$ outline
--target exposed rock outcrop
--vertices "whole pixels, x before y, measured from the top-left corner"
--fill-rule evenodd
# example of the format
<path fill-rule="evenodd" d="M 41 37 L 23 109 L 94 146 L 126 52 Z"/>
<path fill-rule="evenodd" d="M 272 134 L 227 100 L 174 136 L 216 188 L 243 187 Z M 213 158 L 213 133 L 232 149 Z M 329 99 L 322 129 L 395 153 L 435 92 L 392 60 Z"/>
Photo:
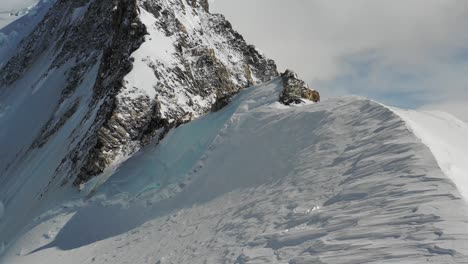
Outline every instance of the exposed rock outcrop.
<path fill-rule="evenodd" d="M 227 94 L 223 95 L 217 95 L 216 100 L 213 104 L 211 110 L 212 112 L 216 112 L 227 106 L 232 100 L 233 94 Z"/>
<path fill-rule="evenodd" d="M 207 0 L 192 0 L 192 7 L 196 8 L 197 6 L 197 4 L 201 6 L 204 10 L 205 12 L 209 12 L 209 1 Z"/>
<path fill-rule="evenodd" d="M 282 79 L 284 84 L 284 89 L 280 95 L 279 101 L 286 105 L 303 103 L 302 99 L 306 99 L 315 102 L 320 102 L 320 95 L 318 91 L 312 89 L 303 81 L 298 78 L 297 74 L 290 70 L 286 70 L 285 72 L 281 74 Z"/>

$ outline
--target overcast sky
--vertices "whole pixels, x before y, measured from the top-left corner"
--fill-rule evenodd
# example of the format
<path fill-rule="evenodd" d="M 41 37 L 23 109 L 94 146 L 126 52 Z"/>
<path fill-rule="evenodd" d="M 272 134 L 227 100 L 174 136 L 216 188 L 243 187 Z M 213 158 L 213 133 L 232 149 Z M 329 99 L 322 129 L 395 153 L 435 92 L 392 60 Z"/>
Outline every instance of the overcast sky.
<path fill-rule="evenodd" d="M 451 112 L 468 122 L 468 0 L 364 0 L 342 1 L 317 0 L 216 0 L 211 3 L 212 11 L 224 14 L 247 40 L 265 52 L 267 56 L 276 60 L 280 69 L 291 68 L 312 86 L 319 90 L 324 97 L 351 94 L 361 95 L 392 105 L 409 108 L 437 108 Z"/>

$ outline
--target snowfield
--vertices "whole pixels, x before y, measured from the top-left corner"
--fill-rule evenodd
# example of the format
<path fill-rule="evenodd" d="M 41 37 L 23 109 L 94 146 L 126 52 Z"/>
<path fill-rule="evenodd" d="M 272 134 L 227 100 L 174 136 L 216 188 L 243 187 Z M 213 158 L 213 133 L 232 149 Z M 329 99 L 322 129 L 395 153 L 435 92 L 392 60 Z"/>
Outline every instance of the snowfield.
<path fill-rule="evenodd" d="M 280 79 L 244 90 L 226 108 L 172 130 L 160 144 L 146 147 L 116 169 L 106 182 L 96 179 L 83 186 L 81 194 L 69 189 L 61 206 L 48 205 L 48 210 L 31 222 L 16 239 L 6 242 L 1 264 L 52 263 L 239 263 L 468 263 L 468 205 L 459 193 L 465 194 L 466 187 L 462 172 L 466 172 L 466 150 L 462 135 L 466 135 L 467 125 L 444 115 L 434 115 L 391 109 L 366 99 L 354 97 L 332 99 L 320 103 L 286 107 L 277 102 L 282 86 Z M 10 217 L 6 207 L 3 218 Z"/>

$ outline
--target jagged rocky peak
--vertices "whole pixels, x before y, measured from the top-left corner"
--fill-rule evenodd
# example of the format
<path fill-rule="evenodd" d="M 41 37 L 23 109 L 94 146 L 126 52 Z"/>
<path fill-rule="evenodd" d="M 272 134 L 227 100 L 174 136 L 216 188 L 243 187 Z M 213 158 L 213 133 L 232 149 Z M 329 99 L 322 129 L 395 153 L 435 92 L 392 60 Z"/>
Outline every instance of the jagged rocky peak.
<path fill-rule="evenodd" d="M 54 151 L 63 155 L 55 164 L 51 177 L 63 184 L 73 182 L 78 185 L 101 173 L 110 165 L 121 159 L 134 153 L 143 146 L 154 140 L 160 140 L 171 128 L 211 111 L 220 97 L 228 97 L 249 86 L 268 81 L 278 76 L 276 65 L 256 48 L 246 43 L 243 38 L 221 14 L 210 14 L 208 0 L 58 0 L 29 36 L 24 39 L 16 53 L 0 72 L 0 99 L 13 98 L 13 93 L 35 94 L 28 97 L 28 104 L 40 104 L 42 92 L 47 93 L 49 100 L 50 111 L 41 111 L 38 126 L 29 128 L 31 139 L 23 138 L 24 148 L 6 149 L 0 153 L 10 155 L 0 167 L 7 174 L 14 174 L 13 164 L 17 164 L 34 150 L 52 148 L 51 140 L 63 140 L 60 144 L 55 143 Z M 25 86 L 25 82 L 34 83 L 33 87 Z"/>
<path fill-rule="evenodd" d="M 278 75 L 275 63 L 267 58 L 253 46 L 246 44 L 242 36 L 232 29 L 231 24 L 221 15 L 208 13 L 208 2 L 203 0 L 172 1 L 144 0 L 136 3 L 140 6 L 140 19 L 148 32 L 142 45 L 132 56 L 134 69 L 124 78 L 123 84 L 118 94 L 115 106 L 109 118 L 99 131 L 97 147 L 92 150 L 93 156 L 83 168 L 77 183 L 99 173 L 119 155 L 127 155 L 154 138 L 161 138 L 171 128 L 181 123 L 189 121 L 211 110 L 219 94 L 228 96 L 236 93 L 241 89 L 257 83 L 268 81 Z"/>
<path fill-rule="evenodd" d="M 315 102 L 320 102 L 320 96 L 319 92 L 315 90 L 310 88 L 303 80 L 299 79 L 298 75 L 293 71 L 288 69 L 284 73 L 280 74 L 284 84 L 284 89 L 280 95 L 280 102 L 286 105 L 294 104 L 298 104 L 302 102 L 302 99 L 306 99 Z"/>

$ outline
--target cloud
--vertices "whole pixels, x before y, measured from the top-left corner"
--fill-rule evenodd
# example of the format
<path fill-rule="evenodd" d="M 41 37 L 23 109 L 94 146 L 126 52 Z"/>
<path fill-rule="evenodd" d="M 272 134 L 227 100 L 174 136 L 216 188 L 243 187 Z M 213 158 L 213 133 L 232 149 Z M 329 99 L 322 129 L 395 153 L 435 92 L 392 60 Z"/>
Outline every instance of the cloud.
<path fill-rule="evenodd" d="M 453 100 L 449 102 L 442 102 L 431 104 L 425 105 L 419 109 L 424 110 L 438 110 L 450 113 L 452 114 L 461 120 L 467 123 L 468 123 L 468 100 L 462 101 L 453 101 Z"/>
<path fill-rule="evenodd" d="M 303 78 L 329 96 L 352 93 L 371 97 L 389 104 L 416 108 L 426 104 L 433 105 L 463 99 L 468 100 L 468 10 L 468 1 L 460 0 L 355 0 L 351 1 L 301 0 L 288 1 L 280 0 L 218 0 L 212 4 L 212 10 L 224 13 L 246 39 L 264 50 L 266 54 L 276 60 L 281 68 L 291 68 L 297 71 Z"/>

